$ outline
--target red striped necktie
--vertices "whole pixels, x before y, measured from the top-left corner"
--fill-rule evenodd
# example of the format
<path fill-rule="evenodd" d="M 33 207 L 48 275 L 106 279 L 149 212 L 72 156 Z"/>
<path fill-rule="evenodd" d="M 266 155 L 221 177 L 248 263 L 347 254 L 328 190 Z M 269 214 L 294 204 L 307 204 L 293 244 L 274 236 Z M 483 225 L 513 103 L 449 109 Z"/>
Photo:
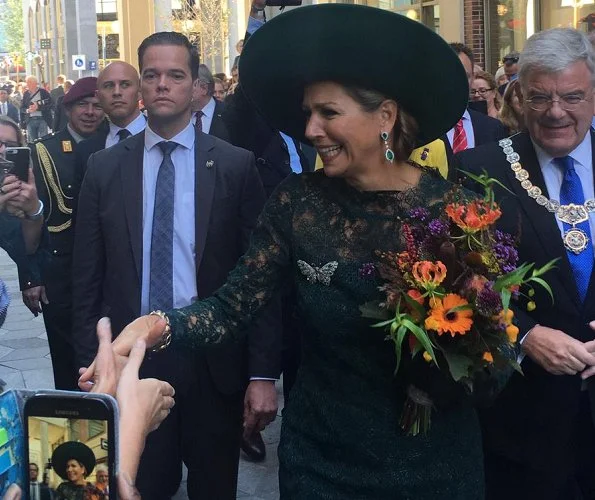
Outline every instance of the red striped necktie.
<path fill-rule="evenodd" d="M 467 138 L 463 125 L 463 119 L 461 118 L 454 128 L 453 145 L 452 149 L 455 154 L 466 149 L 467 149 L 468 145 Z"/>

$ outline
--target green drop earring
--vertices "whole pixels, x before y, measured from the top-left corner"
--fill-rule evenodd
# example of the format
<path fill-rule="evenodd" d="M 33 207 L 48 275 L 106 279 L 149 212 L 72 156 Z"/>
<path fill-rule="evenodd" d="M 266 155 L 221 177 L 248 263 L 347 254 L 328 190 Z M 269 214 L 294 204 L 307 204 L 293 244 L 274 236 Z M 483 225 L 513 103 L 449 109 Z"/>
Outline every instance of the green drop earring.
<path fill-rule="evenodd" d="M 390 148 L 388 143 L 389 135 L 387 132 L 381 132 L 380 136 L 385 146 L 385 157 L 388 162 L 392 164 L 394 161 L 395 156 L 394 153 L 391 148 Z"/>

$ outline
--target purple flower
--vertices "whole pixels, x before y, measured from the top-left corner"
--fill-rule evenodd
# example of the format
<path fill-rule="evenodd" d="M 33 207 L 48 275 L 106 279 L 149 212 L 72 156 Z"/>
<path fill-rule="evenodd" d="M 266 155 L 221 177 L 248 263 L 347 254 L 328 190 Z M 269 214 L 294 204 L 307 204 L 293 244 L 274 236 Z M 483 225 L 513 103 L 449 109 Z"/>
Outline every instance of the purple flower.
<path fill-rule="evenodd" d="M 449 224 L 441 219 L 434 219 L 428 223 L 428 229 L 431 235 L 438 238 L 441 238 L 449 236 Z"/>
<path fill-rule="evenodd" d="M 495 246 L 494 244 L 494 252 L 500 266 L 500 268 L 503 273 L 507 273 L 515 270 L 518 263 L 518 252 L 515 247 L 515 241 L 512 235 L 498 230 L 497 229 L 494 233 Z"/>
<path fill-rule="evenodd" d="M 374 276 L 375 272 L 375 267 L 373 263 L 364 263 L 358 272 L 360 278 L 362 279 L 366 279 Z"/>
<path fill-rule="evenodd" d="M 492 288 L 492 283 L 488 282 L 484 286 L 482 290 L 478 293 L 475 301 L 478 312 L 484 316 L 490 317 L 496 315 L 502 308 L 501 296 Z"/>
<path fill-rule="evenodd" d="M 430 215 L 429 211 L 425 208 L 421 207 L 417 207 L 419 208 L 412 209 L 409 214 L 409 217 L 415 219 L 419 220 L 421 222 L 425 222 L 428 218 L 429 220 Z"/>

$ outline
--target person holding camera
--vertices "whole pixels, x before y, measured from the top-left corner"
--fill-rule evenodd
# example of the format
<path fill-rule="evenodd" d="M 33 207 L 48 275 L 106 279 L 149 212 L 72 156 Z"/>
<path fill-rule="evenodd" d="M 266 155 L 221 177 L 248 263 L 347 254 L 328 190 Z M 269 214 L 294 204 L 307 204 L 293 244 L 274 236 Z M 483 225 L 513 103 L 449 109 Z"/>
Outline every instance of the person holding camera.
<path fill-rule="evenodd" d="M 49 92 L 40 86 L 35 76 L 29 75 L 25 80 L 27 89 L 24 94 L 21 104 L 21 114 L 25 120 L 27 132 L 27 141 L 32 142 L 48 134 L 49 128 L 52 122 L 52 102 Z"/>

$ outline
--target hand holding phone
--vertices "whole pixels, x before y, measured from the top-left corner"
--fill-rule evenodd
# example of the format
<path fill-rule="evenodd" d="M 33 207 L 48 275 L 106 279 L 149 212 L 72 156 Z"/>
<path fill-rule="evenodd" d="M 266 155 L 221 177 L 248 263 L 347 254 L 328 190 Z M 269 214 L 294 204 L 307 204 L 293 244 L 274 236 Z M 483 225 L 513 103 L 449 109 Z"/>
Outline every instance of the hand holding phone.
<path fill-rule="evenodd" d="M 26 147 L 11 147 L 5 149 L 5 160 L 12 163 L 13 165 L 9 172 L 3 172 L 8 175 L 9 174 L 15 175 L 19 179 L 24 182 L 28 182 L 28 174 L 31 163 L 30 150 Z"/>

